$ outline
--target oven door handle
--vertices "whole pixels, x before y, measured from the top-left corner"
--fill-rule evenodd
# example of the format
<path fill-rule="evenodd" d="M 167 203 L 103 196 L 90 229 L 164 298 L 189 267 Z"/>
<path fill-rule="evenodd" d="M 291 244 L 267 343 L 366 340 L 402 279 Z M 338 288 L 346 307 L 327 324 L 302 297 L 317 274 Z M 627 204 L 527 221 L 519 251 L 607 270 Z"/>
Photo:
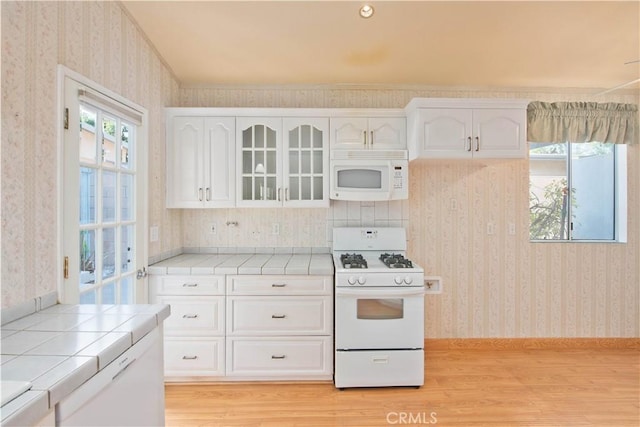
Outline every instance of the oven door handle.
<path fill-rule="evenodd" d="M 410 289 L 372 289 L 370 288 L 366 289 L 336 288 L 335 291 L 336 296 L 347 296 L 370 297 L 375 297 L 396 298 L 414 296 L 421 296 L 425 294 L 424 287 L 415 287 Z"/>

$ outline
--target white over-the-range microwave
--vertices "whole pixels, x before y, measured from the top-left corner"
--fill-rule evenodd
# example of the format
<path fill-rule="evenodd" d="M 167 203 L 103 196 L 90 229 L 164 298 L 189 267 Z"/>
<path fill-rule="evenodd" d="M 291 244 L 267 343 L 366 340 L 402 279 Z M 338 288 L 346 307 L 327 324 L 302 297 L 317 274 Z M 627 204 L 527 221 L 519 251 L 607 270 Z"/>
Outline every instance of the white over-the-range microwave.
<path fill-rule="evenodd" d="M 331 152 L 330 169 L 330 199 L 352 201 L 379 201 L 408 199 L 408 167 L 407 152 L 403 150 L 382 151 L 374 150 L 336 150 Z"/>

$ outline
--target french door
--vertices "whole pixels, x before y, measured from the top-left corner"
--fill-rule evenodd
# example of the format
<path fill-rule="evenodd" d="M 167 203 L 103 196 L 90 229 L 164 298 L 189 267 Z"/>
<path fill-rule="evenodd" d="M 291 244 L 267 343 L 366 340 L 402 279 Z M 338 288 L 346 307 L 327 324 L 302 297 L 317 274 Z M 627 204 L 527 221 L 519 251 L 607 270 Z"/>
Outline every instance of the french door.
<path fill-rule="evenodd" d="M 63 136 L 63 220 L 62 244 L 64 255 L 62 301 L 68 303 L 111 304 L 126 304 L 146 302 L 146 191 L 146 170 L 143 121 L 145 113 L 88 85 L 66 75 L 64 79 Z"/>

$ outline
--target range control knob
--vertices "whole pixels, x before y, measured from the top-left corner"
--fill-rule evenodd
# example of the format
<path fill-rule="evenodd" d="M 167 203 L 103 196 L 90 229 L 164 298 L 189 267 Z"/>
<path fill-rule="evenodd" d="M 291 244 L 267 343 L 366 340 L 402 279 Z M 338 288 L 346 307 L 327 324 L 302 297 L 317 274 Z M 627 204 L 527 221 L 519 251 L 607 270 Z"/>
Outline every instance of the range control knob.
<path fill-rule="evenodd" d="M 365 277 L 361 276 L 357 280 L 360 285 L 364 285 L 364 284 L 366 281 Z"/>
<path fill-rule="evenodd" d="M 403 279 L 400 277 L 395 277 L 394 281 L 397 285 L 401 285 L 403 283 Z"/>
<path fill-rule="evenodd" d="M 347 281 L 350 285 L 355 285 L 356 281 L 355 277 L 352 276 L 348 278 Z"/>
<path fill-rule="evenodd" d="M 407 284 L 411 284 L 413 281 L 414 280 L 410 277 L 408 276 L 404 278 L 404 282 Z"/>

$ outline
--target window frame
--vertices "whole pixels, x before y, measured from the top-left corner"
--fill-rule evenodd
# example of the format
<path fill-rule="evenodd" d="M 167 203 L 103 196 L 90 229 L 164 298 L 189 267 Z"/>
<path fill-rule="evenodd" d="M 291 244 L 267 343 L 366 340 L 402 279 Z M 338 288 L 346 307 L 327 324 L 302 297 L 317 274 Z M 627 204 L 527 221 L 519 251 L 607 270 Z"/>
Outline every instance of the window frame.
<path fill-rule="evenodd" d="M 571 220 L 572 210 L 570 202 L 568 209 L 569 224 L 568 239 L 528 239 L 532 243 L 603 243 L 607 244 L 614 243 L 627 243 L 627 147 L 625 144 L 614 144 L 614 183 L 613 206 L 614 212 L 613 216 L 614 228 L 614 235 L 613 239 L 574 239 L 572 235 Z M 563 144 L 569 144 L 567 152 L 567 174 L 566 178 L 569 185 L 571 185 L 570 177 L 572 172 L 572 151 L 571 142 L 566 142 Z M 527 150 L 529 169 L 528 167 L 529 183 L 531 182 L 531 158 L 530 149 Z M 529 236 L 531 236 L 531 225 L 530 218 L 531 206 L 529 206 Z"/>

